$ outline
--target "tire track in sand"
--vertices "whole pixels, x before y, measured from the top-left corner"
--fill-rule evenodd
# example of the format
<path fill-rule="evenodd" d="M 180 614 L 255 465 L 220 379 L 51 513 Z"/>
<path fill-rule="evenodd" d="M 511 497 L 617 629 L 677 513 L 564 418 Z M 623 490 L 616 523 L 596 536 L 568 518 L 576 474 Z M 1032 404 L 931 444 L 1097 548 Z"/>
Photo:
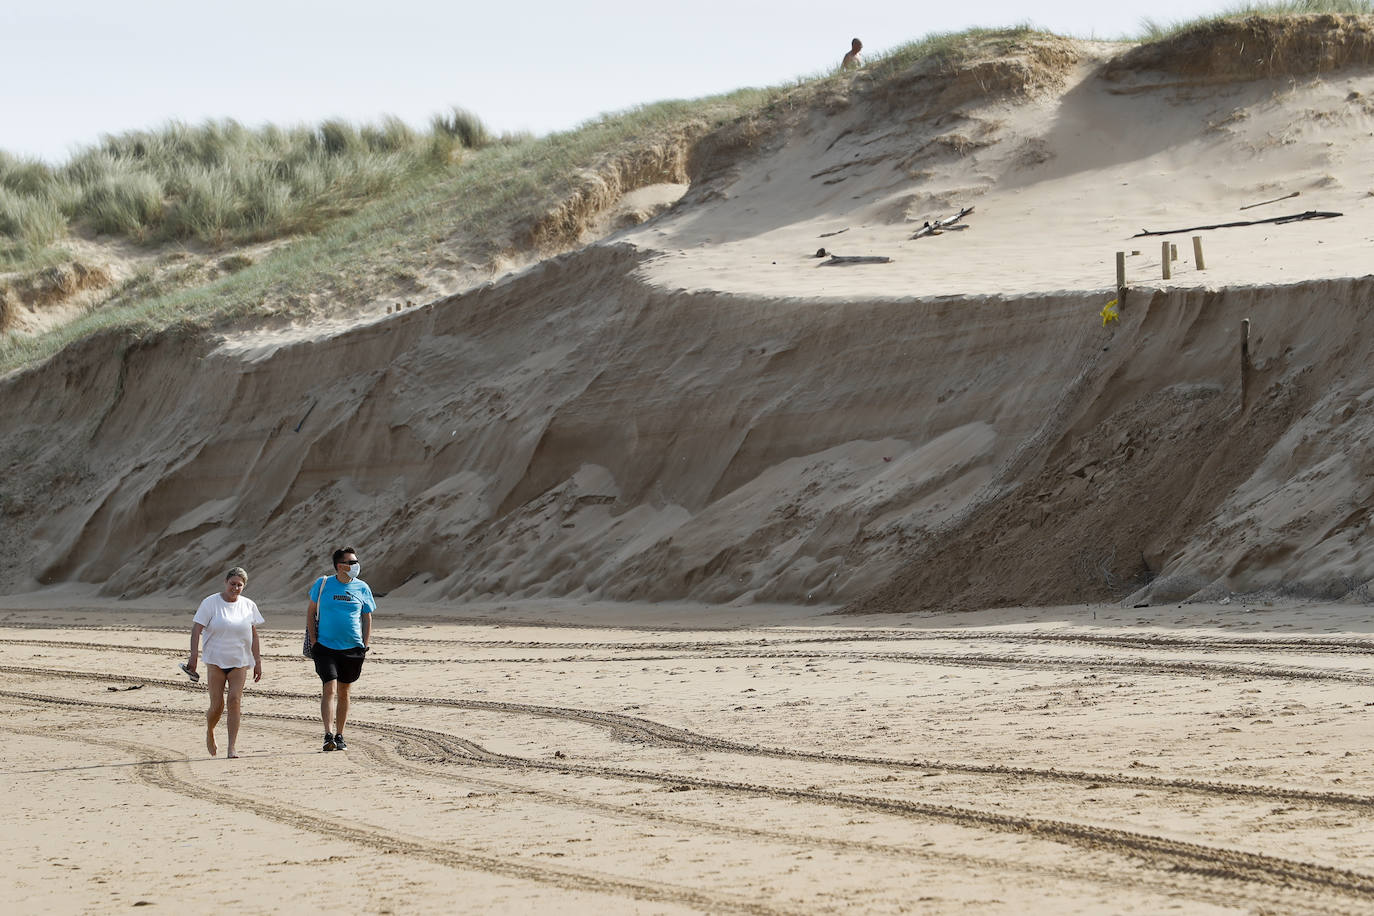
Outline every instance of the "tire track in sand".
<path fill-rule="evenodd" d="M 753 637 L 742 639 L 619 642 L 514 640 L 495 640 L 388 636 L 386 642 L 401 645 L 438 646 L 452 645 L 474 648 L 683 652 L 695 653 L 721 649 L 780 648 L 784 646 L 845 643 L 945 641 L 1038 644 L 1096 645 L 1118 648 L 1368 655 L 1374 653 L 1374 640 L 1356 637 L 1253 637 L 1225 635 L 1192 635 L 1001 631 L 997 630 L 912 630 L 885 631 L 865 630 L 816 636 L 813 630 L 800 630 L 798 636 Z M 103 624 L 41 624 L 21 622 L 0 622 L 0 630 L 51 629 L 111 632 L 160 632 L 186 634 L 186 627 Z M 262 629 L 265 636 L 299 640 L 300 629 Z M 775 629 L 771 633 L 787 632 Z"/>
<path fill-rule="evenodd" d="M 697 788 L 884 812 L 989 830 L 1027 835 L 1088 849 L 1121 852 L 1142 859 L 1156 867 L 1181 870 L 1203 876 L 1236 880 L 1271 887 L 1298 886 L 1317 893 L 1337 893 L 1374 903 L 1374 875 L 1292 859 L 1172 839 L 1163 836 L 1096 825 L 875 796 L 662 773 L 621 767 L 544 761 L 493 752 L 462 739 L 458 758 L 520 770 L 540 770 Z M 61 705 L 187 716 L 186 712 L 0 690 L 0 697 Z M 355 725 L 398 734 L 413 733 L 438 734 L 421 730 L 359 722 Z M 278 805 L 282 810 L 272 818 L 293 824 L 307 811 Z M 204 800 L 216 801 L 213 791 L 184 782 L 189 789 L 202 789 L 210 794 Z M 385 837 L 372 837 L 386 849 L 394 845 Z M 490 857 L 475 856 L 476 860 L 501 862 Z M 253 805 L 274 806 L 245 798 Z M 510 863 L 512 867 L 531 868 L 521 863 Z"/>
<path fill-rule="evenodd" d="M 798 650 L 717 650 L 676 654 L 500 658 L 483 659 L 461 658 L 400 658 L 369 656 L 380 663 L 431 664 L 516 664 L 627 663 L 631 662 L 740 659 L 777 660 L 841 660 L 1034 670 L 1096 671 L 1150 675 L 1225 676 L 1272 680 L 1332 681 L 1374 687 L 1374 674 L 1325 668 L 1180 660 L 1125 659 L 1098 657 L 1029 658 L 1022 656 L 979 653 L 853 652 L 810 653 Z M 158 647 L 126 646 L 68 641 L 0 640 L 0 644 L 125 651 L 174 657 L 180 654 L 179 650 Z M 276 661 L 298 658 L 296 654 L 266 656 Z"/>
<path fill-rule="evenodd" d="M 130 752 L 141 758 L 134 771 L 145 784 L 193 799 L 248 813 L 301 830 L 352 843 L 384 853 L 402 854 L 452 868 L 477 871 L 557 886 L 562 889 L 606 894 L 650 902 L 684 905 L 712 913 L 791 914 L 802 911 L 667 883 L 627 879 L 604 873 L 525 863 L 505 857 L 478 854 L 417 838 L 402 838 L 384 827 L 328 816 L 315 807 L 296 806 L 246 795 L 180 777 L 173 771 L 174 764 L 165 760 L 167 749 L 125 740 L 42 732 L 44 737 L 101 745 Z M 123 707 L 130 711 L 185 715 L 155 708 Z M 77 702 L 68 705 L 118 708 L 117 704 Z M 175 765 L 189 765 L 189 758 L 184 758 Z"/>
<path fill-rule="evenodd" d="M 354 697 L 354 703 L 385 703 L 507 713 L 576 722 L 608 730 L 612 734 L 661 745 L 787 760 L 842 764 L 905 770 L 934 770 L 969 775 L 983 775 L 1082 784 L 1098 783 L 1140 789 L 1193 792 L 1199 794 L 1355 809 L 1366 813 L 1374 809 L 1374 795 L 1251 784 L 1094 771 L 1047 769 L 926 759 L 911 759 L 803 750 L 752 744 L 682 729 L 645 718 L 595 710 L 493 701 L 377 694 Z M 203 689 L 200 685 L 122 675 L 10 666 L 0 666 L 0 673 L 43 676 L 144 685 L 195 693 Z M 317 703 L 319 695 L 252 687 L 253 695 Z"/>

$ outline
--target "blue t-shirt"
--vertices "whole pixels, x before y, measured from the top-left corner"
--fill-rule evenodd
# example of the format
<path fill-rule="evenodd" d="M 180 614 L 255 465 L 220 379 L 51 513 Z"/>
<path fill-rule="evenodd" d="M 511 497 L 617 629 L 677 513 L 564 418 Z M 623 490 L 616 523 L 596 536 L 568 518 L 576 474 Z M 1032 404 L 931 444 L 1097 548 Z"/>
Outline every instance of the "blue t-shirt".
<path fill-rule="evenodd" d="M 311 601 L 318 603 L 318 620 L 316 641 L 329 648 L 342 651 L 363 646 L 361 615 L 372 613 L 376 607 L 375 600 L 368 585 L 360 579 L 354 579 L 345 584 L 334 575 L 312 583 L 309 595 Z"/>

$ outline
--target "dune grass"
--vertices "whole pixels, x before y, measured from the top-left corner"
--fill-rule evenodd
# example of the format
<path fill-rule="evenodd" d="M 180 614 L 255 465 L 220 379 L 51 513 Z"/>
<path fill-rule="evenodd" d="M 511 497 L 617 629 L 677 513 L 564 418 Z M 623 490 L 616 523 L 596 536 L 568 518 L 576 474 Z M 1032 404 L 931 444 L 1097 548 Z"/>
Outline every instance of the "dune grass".
<path fill-rule="evenodd" d="M 1368 15 L 1374 12 L 1374 0 L 1274 0 L 1274 2 L 1238 4 L 1219 13 L 1195 19 L 1165 24 L 1149 18 L 1142 19 L 1139 33 L 1135 40 L 1142 42 L 1160 41 L 1201 25 L 1212 22 L 1255 17 L 1278 18 L 1292 16 L 1320 14 L 1353 15 Z"/>
<path fill-rule="evenodd" d="M 514 218 L 537 214 L 569 193 L 578 174 L 602 158 L 694 124 L 702 131 L 762 105 L 770 90 L 745 90 L 729 95 L 694 101 L 664 102 L 596 118 L 571 131 L 540 138 L 510 138 L 468 153 L 462 161 L 394 178 L 383 191 L 373 191 L 365 205 L 283 245 L 259 261 L 200 286 L 170 289 L 149 277 L 136 278 L 97 311 L 41 335 L 0 336 L 0 373 L 46 357 L 72 342 L 110 328 L 142 334 L 178 326 L 189 329 L 292 313 L 293 304 L 320 290 L 350 291 L 400 251 L 424 252 L 460 230 L 471 235 L 500 237 Z"/>
<path fill-rule="evenodd" d="M 663 102 L 594 118 L 573 130 L 544 137 L 493 137 L 478 118 L 460 109 L 434 117 L 426 133 L 393 119 L 359 127 L 337 120 L 311 127 L 248 129 L 230 120 L 110 136 L 58 168 L 0 153 L 0 270 L 34 270 L 61 261 L 61 239 L 71 232 L 101 233 L 155 246 L 187 240 L 213 246 L 289 238 L 269 255 L 199 286 L 196 277 L 178 283 L 175 274 L 136 277 L 93 313 L 44 335 L 0 335 L 0 373 L 46 357 L 74 341 L 106 329 L 126 329 L 135 335 L 181 325 L 189 330 L 224 322 L 249 322 L 271 316 L 297 317 L 312 294 L 328 291 L 340 301 L 366 302 L 368 275 L 407 257 L 413 262 L 461 231 L 471 238 L 508 239 L 511 220 L 538 215 L 568 196 L 580 172 L 621 151 L 690 129 L 698 133 L 734 120 L 806 105 L 811 93 L 849 82 L 854 76 L 834 68 L 777 86 L 694 100 Z M 1024 24 L 1007 28 L 931 34 L 871 59 L 862 72 L 866 82 L 881 81 L 933 56 L 955 61 L 1010 51 L 1025 40 L 1052 35 Z M 1146 21 L 1144 40 L 1155 40 L 1216 19 L 1320 13 L 1369 13 L 1373 0 L 1303 0 L 1297 2 L 1239 6 L 1219 16 L 1165 27 Z"/>
<path fill-rule="evenodd" d="M 111 135 L 57 167 L 0 153 L 0 266 L 19 265 L 72 230 L 156 244 L 176 240 L 193 240 L 214 245 L 239 244 L 318 230 L 332 219 L 421 172 L 445 168 L 460 154 L 499 142 L 474 115 L 456 108 L 451 114 L 436 117 L 428 134 L 418 133 L 396 118 L 358 126 L 337 119 L 312 127 L 250 129 L 232 120 L 208 121 L 196 127 L 174 122 L 156 130 Z"/>

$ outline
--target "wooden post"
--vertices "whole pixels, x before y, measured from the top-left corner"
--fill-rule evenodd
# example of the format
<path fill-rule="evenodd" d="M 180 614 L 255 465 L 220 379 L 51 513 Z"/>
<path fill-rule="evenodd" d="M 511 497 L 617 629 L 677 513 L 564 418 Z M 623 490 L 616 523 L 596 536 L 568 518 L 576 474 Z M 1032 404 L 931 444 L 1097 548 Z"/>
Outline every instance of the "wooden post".
<path fill-rule="evenodd" d="M 1200 236 L 1193 236 L 1192 238 L 1195 260 L 1195 266 L 1197 270 L 1202 270 L 1206 269 L 1203 254 L 1202 241 Z"/>
<path fill-rule="evenodd" d="M 1125 251 L 1117 251 L 1115 260 L 1116 268 L 1116 284 L 1118 291 L 1125 288 Z"/>
<path fill-rule="evenodd" d="M 1249 350 L 1250 319 L 1242 319 L 1240 333 L 1241 379 L 1241 404 L 1243 410 L 1248 405 L 1250 380 L 1252 369 Z"/>
<path fill-rule="evenodd" d="M 1171 270 L 1170 243 L 1165 240 L 1162 244 L 1161 265 L 1163 279 L 1171 279 Z"/>
<path fill-rule="evenodd" d="M 1178 254 L 1177 247 L 1175 243 L 1170 243 L 1169 249 L 1170 255 L 1170 260 L 1174 261 L 1178 259 Z"/>

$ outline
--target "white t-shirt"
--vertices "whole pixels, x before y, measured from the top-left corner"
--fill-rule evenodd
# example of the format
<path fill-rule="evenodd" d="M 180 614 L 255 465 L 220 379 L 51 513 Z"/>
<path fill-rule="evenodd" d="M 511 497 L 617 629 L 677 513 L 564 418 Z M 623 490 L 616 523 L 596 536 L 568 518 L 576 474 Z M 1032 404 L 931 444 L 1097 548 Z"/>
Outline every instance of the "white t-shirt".
<path fill-rule="evenodd" d="M 206 664 L 212 664 L 225 669 L 252 666 L 254 662 L 252 651 L 252 628 L 265 622 L 255 602 L 240 595 L 233 603 L 225 601 L 220 592 L 203 599 L 195 615 L 194 622 L 203 625 L 201 657 Z"/>

